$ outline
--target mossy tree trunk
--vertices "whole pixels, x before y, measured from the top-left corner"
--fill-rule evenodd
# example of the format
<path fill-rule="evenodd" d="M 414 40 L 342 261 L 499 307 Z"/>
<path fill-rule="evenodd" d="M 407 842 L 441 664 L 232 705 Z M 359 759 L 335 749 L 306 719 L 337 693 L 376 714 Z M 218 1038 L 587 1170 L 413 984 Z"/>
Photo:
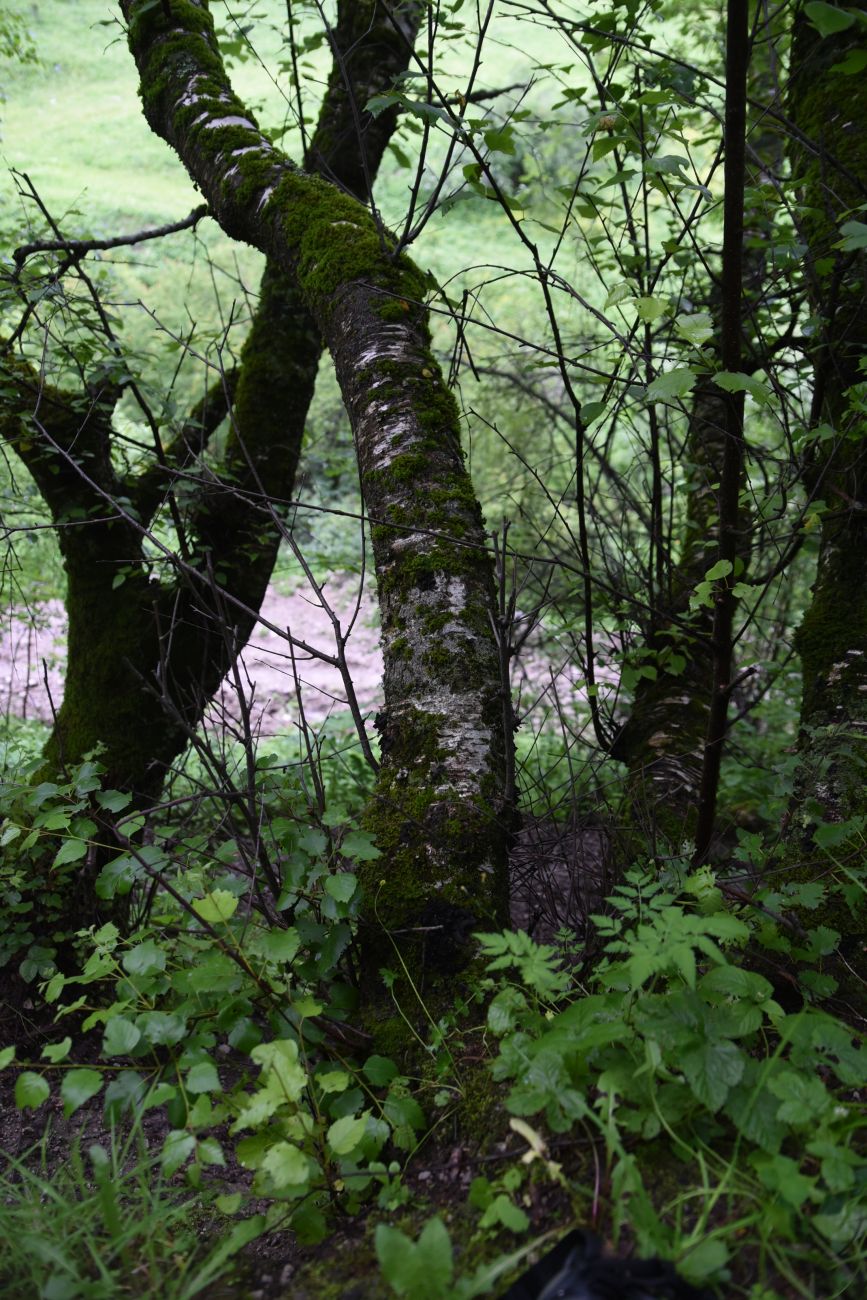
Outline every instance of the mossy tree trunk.
<path fill-rule="evenodd" d="M 227 80 L 206 3 L 173 0 L 171 17 L 141 0 L 122 0 L 147 120 L 176 150 L 226 232 L 259 247 L 296 281 L 330 352 L 352 425 L 366 504 L 371 517 L 374 558 L 382 616 L 386 703 L 380 719 L 384 764 L 368 816 L 385 858 L 368 873 L 367 964 L 394 963 L 392 941 L 403 943 L 417 974 L 421 959 L 432 974 L 453 968 L 469 956 L 472 925 L 504 917 L 505 905 L 505 743 L 498 654 L 491 627 L 494 579 L 481 514 L 463 461 L 458 413 L 430 347 L 424 277 L 363 205 L 325 180 L 301 171 L 265 137 Z"/>
<path fill-rule="evenodd" d="M 277 503 L 292 496 L 304 428 L 322 349 L 321 337 L 292 276 L 273 260 L 267 262 L 252 325 L 236 372 L 220 376 L 171 444 L 143 471 L 121 475 L 112 465 L 111 413 L 117 392 L 96 400 L 51 388 L 27 361 L 7 355 L 0 362 L 0 435 L 16 450 L 35 479 L 57 527 L 67 580 L 68 650 L 64 698 L 45 749 L 43 775 L 53 778 L 99 747 L 108 785 L 132 791 L 140 808 L 159 796 L 168 768 L 185 747 L 204 710 L 254 628 L 284 533 Z M 387 90 L 408 63 L 422 10 L 414 1 L 393 11 L 342 0 L 331 39 L 334 65 L 317 127 L 309 145 L 308 162 L 363 199 L 396 124 L 396 111 L 372 117 L 363 110 L 370 95 Z M 167 576 L 157 581 L 145 557 L 145 534 L 172 493 L 179 473 L 183 474 L 185 507 L 172 512 L 184 538 L 180 562 L 159 567 Z M 212 435 L 229 413 L 231 421 L 224 450 L 217 464 L 201 459 Z"/>
<path fill-rule="evenodd" d="M 806 278 L 816 328 L 813 355 L 815 380 L 814 421 L 833 427 L 834 436 L 818 442 L 806 469 L 810 489 L 828 505 L 822 520 L 813 596 L 796 638 L 803 670 L 799 767 L 789 829 L 789 857 L 796 877 L 820 878 L 830 866 L 811 843 L 815 822 L 844 822 L 867 814 L 864 759 L 867 728 L 867 457 L 863 409 L 867 347 L 867 253 L 862 247 L 846 249 L 840 228 L 854 209 L 867 202 L 867 82 L 863 75 L 845 76 L 834 68 L 863 43 L 858 23 L 823 40 L 799 5 L 794 24 L 789 89 L 789 113 L 797 129 L 790 146 L 792 171 L 799 188 L 801 230 L 807 247 Z M 842 933 L 844 954 L 863 979 L 867 971 L 863 942 L 865 911 L 853 914 L 840 898 L 819 919 Z M 850 850 L 863 858 L 861 837 L 855 834 Z"/>

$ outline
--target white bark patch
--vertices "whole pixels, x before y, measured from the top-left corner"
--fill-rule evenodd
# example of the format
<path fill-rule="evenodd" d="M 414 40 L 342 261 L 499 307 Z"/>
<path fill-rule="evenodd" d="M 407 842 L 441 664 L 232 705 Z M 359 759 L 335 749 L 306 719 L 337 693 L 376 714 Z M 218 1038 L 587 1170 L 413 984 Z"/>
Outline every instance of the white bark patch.
<path fill-rule="evenodd" d="M 239 115 L 230 115 L 225 117 L 209 120 L 206 124 L 206 129 L 215 129 L 228 126 L 242 126 L 258 132 L 254 124 L 248 119 Z"/>

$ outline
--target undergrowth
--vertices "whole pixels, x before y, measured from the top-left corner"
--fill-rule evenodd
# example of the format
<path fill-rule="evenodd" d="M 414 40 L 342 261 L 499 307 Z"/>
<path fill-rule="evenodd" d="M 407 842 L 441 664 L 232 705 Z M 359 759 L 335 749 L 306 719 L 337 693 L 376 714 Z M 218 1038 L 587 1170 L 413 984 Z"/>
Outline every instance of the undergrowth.
<path fill-rule="evenodd" d="M 685 1278 L 729 1297 L 844 1296 L 864 1280 L 867 1148 L 859 1089 L 867 1075 L 867 1047 L 833 1010 L 835 932 L 788 923 L 838 891 L 864 890 L 860 873 L 829 868 L 825 883 L 733 900 L 724 875 L 674 862 L 633 866 L 604 902 L 589 947 L 568 933 L 546 947 L 517 931 L 479 935 L 483 966 L 436 1025 L 397 1002 L 394 1009 L 424 1045 L 407 1056 L 380 1048 L 360 1026 L 353 942 L 360 902 L 355 866 L 379 851 L 357 822 L 353 764 L 338 764 L 324 805 L 305 766 L 263 755 L 251 771 L 261 819 L 257 838 L 217 795 L 196 802 L 188 824 L 174 807 L 146 830 L 122 793 L 103 789 L 98 760 L 82 763 L 62 785 L 10 773 L 2 789 L 2 958 L 48 1010 L 39 1037 L 22 1033 L 0 1055 L 18 1109 L 41 1117 L 52 1103 L 79 1120 L 101 1109 L 110 1140 L 72 1148 L 62 1177 L 39 1166 L 38 1152 L 14 1158 L 3 1181 L 4 1269 L 48 1297 L 121 1294 L 195 1295 L 202 1279 L 229 1272 L 243 1241 L 264 1232 L 288 1233 L 303 1249 L 325 1240 L 349 1215 L 370 1223 L 383 1280 L 397 1295 L 424 1295 L 434 1300 L 492 1294 L 520 1269 L 540 1232 L 588 1223 L 615 1248 L 671 1259 Z M 449 1131 L 471 1150 L 480 1140 L 469 1118 L 484 1070 L 484 1138 L 512 1154 L 470 1181 L 463 1210 L 423 1198 L 414 1172 Z M 93 921 L 70 929 L 63 878 L 91 866 Z M 207 1231 L 221 1243 L 209 1255 L 187 1251 L 189 1195 L 208 1203 Z M 798 971 L 800 999 L 782 999 L 761 963 Z M 534 1208 L 547 1187 L 565 1209 L 561 1224 L 544 1223 Z M 162 1115 L 157 1148 L 142 1147 L 142 1117 Z M 241 1167 L 244 1192 L 223 1179 Z"/>

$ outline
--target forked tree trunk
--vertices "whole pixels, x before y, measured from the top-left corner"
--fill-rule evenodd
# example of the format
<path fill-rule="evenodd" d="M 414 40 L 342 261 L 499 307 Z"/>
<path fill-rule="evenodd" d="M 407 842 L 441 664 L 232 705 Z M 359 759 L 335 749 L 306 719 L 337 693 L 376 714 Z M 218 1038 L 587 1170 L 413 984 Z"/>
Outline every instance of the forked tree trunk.
<path fill-rule="evenodd" d="M 303 173 L 264 136 L 227 81 L 206 3 L 173 0 L 172 17 L 142 0 L 122 0 L 147 120 L 176 150 L 226 232 L 259 248 L 296 281 L 331 354 L 353 430 L 365 501 L 371 520 L 385 662 L 385 707 L 379 720 L 384 761 L 368 817 L 385 859 L 368 871 L 367 963 L 394 962 L 394 942 L 406 947 L 418 975 L 423 967 L 434 976 L 461 964 L 471 951 L 471 927 L 503 918 L 505 911 L 505 744 L 498 655 L 491 627 L 493 571 L 479 507 L 463 461 L 458 411 L 431 350 L 423 276 L 361 204 L 320 178 Z"/>

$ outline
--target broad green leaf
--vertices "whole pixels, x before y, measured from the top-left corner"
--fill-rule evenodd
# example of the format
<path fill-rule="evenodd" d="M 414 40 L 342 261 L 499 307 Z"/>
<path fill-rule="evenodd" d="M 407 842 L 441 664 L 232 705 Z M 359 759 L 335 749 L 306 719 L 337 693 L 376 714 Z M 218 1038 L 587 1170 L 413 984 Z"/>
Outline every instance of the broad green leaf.
<path fill-rule="evenodd" d="M 697 313 L 681 314 L 675 319 L 675 329 L 678 334 L 686 339 L 696 347 L 700 347 L 712 337 L 714 328 L 712 318 L 708 313 L 698 312 Z"/>
<path fill-rule="evenodd" d="M 453 1273 L 452 1247 L 447 1229 L 438 1217 L 426 1223 L 417 1243 L 413 1242 L 401 1231 L 384 1224 L 378 1224 L 375 1234 L 375 1248 L 383 1273 L 393 1290 L 400 1296 L 408 1296 L 415 1300 L 443 1300 L 449 1294 Z"/>
<path fill-rule="evenodd" d="M 668 300 L 654 297 L 639 297 L 631 299 L 640 320 L 647 323 L 651 323 L 663 317 L 669 310 Z"/>
<path fill-rule="evenodd" d="M 71 1037 L 67 1037 L 58 1043 L 50 1044 L 43 1048 L 41 1053 L 41 1057 L 54 1064 L 64 1061 L 69 1054 L 72 1046 L 72 1041 Z"/>
<path fill-rule="evenodd" d="M 646 395 L 648 400 L 666 400 L 680 398 L 688 394 L 694 386 L 696 381 L 696 373 L 689 367 L 679 367 L 658 375 L 647 387 Z"/>
<path fill-rule="evenodd" d="M 93 1069 L 83 1068 L 73 1070 L 64 1075 L 60 1090 L 64 1105 L 64 1114 L 68 1117 L 99 1092 L 103 1084 L 103 1074 Z"/>
<path fill-rule="evenodd" d="M 218 889 L 208 893 L 201 899 L 193 901 L 193 907 L 197 915 L 205 922 L 212 925 L 226 922 L 231 919 L 238 907 L 238 898 L 228 890 Z"/>
<path fill-rule="evenodd" d="M 214 1092 L 220 1089 L 221 1085 L 218 1072 L 213 1062 L 209 1060 L 204 1060 L 193 1065 L 188 1072 L 186 1078 L 186 1089 L 193 1094 Z"/>
<path fill-rule="evenodd" d="M 39 1074 L 32 1071 L 24 1071 L 17 1077 L 14 1094 L 16 1106 L 20 1109 L 36 1109 L 50 1096 L 50 1087 L 47 1081 Z"/>
<path fill-rule="evenodd" d="M 337 1093 L 345 1091 L 350 1086 L 350 1075 L 342 1070 L 331 1070 L 316 1075 L 315 1081 L 318 1087 L 325 1093 Z"/>
<path fill-rule="evenodd" d="M 707 1237 L 677 1259 L 678 1271 L 690 1282 L 698 1287 L 710 1281 L 724 1269 L 729 1259 L 729 1252 L 723 1241 L 717 1238 Z"/>
<path fill-rule="evenodd" d="M 681 1053 L 678 1061 L 695 1096 L 712 1112 L 717 1111 L 724 1103 L 731 1087 L 739 1082 L 743 1074 L 745 1061 L 744 1055 L 732 1042 L 725 1040 L 717 1042 L 706 1040 Z"/>
<path fill-rule="evenodd" d="M 343 838 L 340 847 L 340 851 L 343 856 L 360 861 L 375 861 L 381 856 L 381 852 L 375 843 L 373 837 L 365 831 L 352 831 Z"/>
<path fill-rule="evenodd" d="M 710 582 L 717 581 L 730 575 L 733 571 L 733 563 L 727 560 L 719 560 L 705 573 L 705 581 Z"/>
<path fill-rule="evenodd" d="M 654 158 L 647 159 L 644 164 L 644 170 L 646 174 L 655 175 L 669 175 L 680 177 L 682 172 L 688 168 L 688 162 L 686 158 L 676 155 L 662 155 Z"/>
<path fill-rule="evenodd" d="M 104 1108 L 107 1115 L 114 1117 L 127 1110 L 138 1106 L 144 1098 L 146 1091 L 146 1085 L 144 1080 L 135 1070 L 122 1070 L 106 1087 L 104 1099 Z"/>
<path fill-rule="evenodd" d="M 140 1013 L 135 1022 L 146 1042 L 154 1046 L 169 1046 L 180 1042 L 187 1033 L 187 1020 L 178 1014 L 159 1011 Z"/>
<path fill-rule="evenodd" d="M 762 405 L 767 405 L 771 398 L 770 392 L 766 385 L 752 376 L 741 372 L 720 371 L 713 377 L 714 383 L 725 391 L 733 393 L 745 392 L 752 396 L 756 402 Z"/>
<path fill-rule="evenodd" d="M 365 1111 L 362 1115 L 356 1118 L 349 1116 L 345 1116 L 332 1123 L 327 1132 L 328 1145 L 335 1154 L 339 1156 L 347 1155 L 357 1147 L 365 1135 L 369 1112 Z"/>
<path fill-rule="evenodd" d="M 833 1107 L 833 1100 L 819 1078 L 792 1070 L 785 1070 L 773 1076 L 768 1083 L 768 1088 L 781 1102 L 777 1113 L 780 1120 L 794 1127 L 806 1127 L 824 1118 Z"/>
<path fill-rule="evenodd" d="M 385 1086 L 399 1074 L 398 1066 L 390 1059 L 376 1054 L 368 1058 L 363 1067 L 363 1072 L 371 1083 L 375 1086 Z"/>
<path fill-rule="evenodd" d="M 301 943 L 301 938 L 297 930 L 293 926 L 285 929 L 273 928 L 267 931 L 258 931 L 251 945 L 251 951 L 276 964 L 286 964 L 292 961 L 297 954 Z"/>
<path fill-rule="evenodd" d="M 240 1209 L 243 1199 L 241 1192 L 234 1193 L 217 1196 L 215 1200 L 215 1205 L 220 1212 L 227 1215 L 233 1215 Z"/>
<path fill-rule="evenodd" d="M 619 304 L 628 298 L 632 297 L 632 286 L 624 281 L 612 288 L 609 292 L 605 302 L 606 309 Z M 582 412 L 584 408 L 582 404 Z"/>
<path fill-rule="evenodd" d="M 485 145 L 492 152 L 498 152 L 509 155 L 513 155 L 517 152 L 515 146 L 514 129 L 507 124 L 504 128 L 496 128 L 485 131 L 484 136 Z"/>
<path fill-rule="evenodd" d="M 829 72 L 847 75 L 858 75 L 867 68 L 867 49 L 851 49 L 842 61 L 832 66 Z"/>
<path fill-rule="evenodd" d="M 357 879 L 354 874 L 346 872 L 326 876 L 324 882 L 324 888 L 329 895 L 340 903 L 348 903 L 355 893 L 357 886 Z"/>
<path fill-rule="evenodd" d="M 808 1199 L 816 1199 L 814 1195 L 817 1179 L 801 1174 L 797 1161 L 779 1153 L 770 1157 L 760 1152 L 750 1158 L 762 1184 L 771 1191 L 775 1192 L 788 1204 L 797 1209 Z"/>
<path fill-rule="evenodd" d="M 520 1207 L 516 1206 L 509 1196 L 501 1193 L 494 1198 L 486 1209 L 480 1221 L 480 1227 L 486 1229 L 501 1224 L 509 1230 L 516 1233 L 525 1232 L 531 1224 L 527 1215 Z"/>
<path fill-rule="evenodd" d="M 154 940 L 150 939 L 137 945 L 125 953 L 122 959 L 123 968 L 131 975 L 146 976 L 166 970 L 166 953 L 158 947 Z"/>
<path fill-rule="evenodd" d="M 259 1166 L 268 1173 L 276 1188 L 282 1189 L 288 1186 L 300 1186 L 308 1181 L 310 1174 L 310 1164 L 304 1153 L 291 1143 L 284 1141 L 279 1141 L 270 1148 Z"/>
<path fill-rule="evenodd" d="M 103 1052 L 107 1055 L 128 1055 L 135 1047 L 141 1039 L 141 1030 L 131 1021 L 122 1016 L 115 1016 L 106 1024 L 103 1040 Z"/>
<path fill-rule="evenodd" d="M 867 248 L 867 224 L 853 219 L 844 223 L 840 228 L 843 238 L 833 246 L 843 251 L 859 251 Z"/>
<path fill-rule="evenodd" d="M 127 853 L 114 859 L 102 868 L 96 879 L 94 888 L 98 897 L 107 900 L 113 899 L 116 895 L 122 897 L 129 893 L 141 869 L 140 865 Z"/>
<path fill-rule="evenodd" d="M 812 0 L 804 5 L 804 10 L 808 18 L 823 38 L 845 30 L 852 26 L 855 21 L 855 13 L 818 0 Z"/>
<path fill-rule="evenodd" d="M 0 1052 L 0 1069 L 6 1069 L 14 1060 L 17 1048 L 13 1045 L 3 1048 Z M 46 1055 L 47 1049 L 43 1049 L 43 1055 Z"/>
<path fill-rule="evenodd" d="M 98 791 L 96 796 L 96 801 L 100 807 L 111 812 L 117 812 L 121 811 L 128 806 L 132 799 L 132 795 L 128 792 L 123 792 L 115 790 Z"/>
<path fill-rule="evenodd" d="M 161 1155 L 161 1163 L 164 1174 L 169 1177 L 176 1173 L 194 1152 L 196 1145 L 196 1139 L 194 1135 L 182 1129 L 170 1131 L 165 1139 Z"/>
<path fill-rule="evenodd" d="M 79 861 L 87 854 L 88 844 L 80 839 L 67 838 L 62 843 L 53 861 L 53 867 L 58 867 Z"/>

